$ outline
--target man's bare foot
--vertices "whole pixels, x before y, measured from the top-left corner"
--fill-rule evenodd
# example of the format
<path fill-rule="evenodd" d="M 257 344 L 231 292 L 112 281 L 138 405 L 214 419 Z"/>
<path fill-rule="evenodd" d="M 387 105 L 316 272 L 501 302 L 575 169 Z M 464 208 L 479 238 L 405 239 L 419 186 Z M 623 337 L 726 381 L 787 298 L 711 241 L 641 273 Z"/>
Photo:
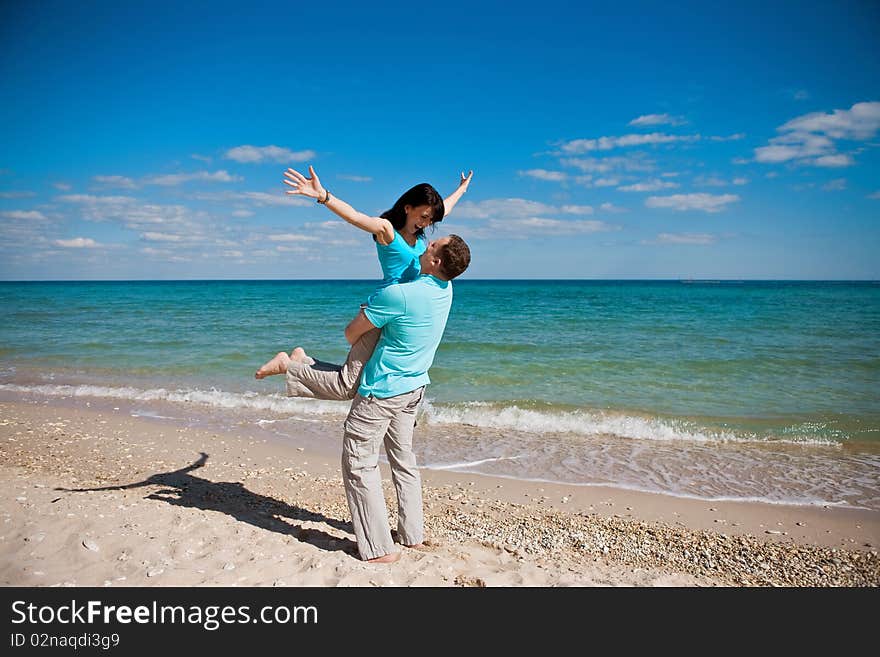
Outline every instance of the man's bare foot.
<path fill-rule="evenodd" d="M 393 552 L 376 558 L 365 560 L 369 563 L 392 563 L 398 561 L 401 557 L 401 552 Z"/>
<path fill-rule="evenodd" d="M 438 547 L 437 543 L 429 540 L 424 541 L 416 544 L 408 545 L 403 543 L 404 547 L 411 549 L 428 552 L 433 551 Z"/>
<path fill-rule="evenodd" d="M 279 375 L 285 373 L 291 359 L 285 352 L 279 352 L 276 356 L 262 366 L 256 371 L 255 376 L 256 379 L 261 379 L 271 375 Z"/>

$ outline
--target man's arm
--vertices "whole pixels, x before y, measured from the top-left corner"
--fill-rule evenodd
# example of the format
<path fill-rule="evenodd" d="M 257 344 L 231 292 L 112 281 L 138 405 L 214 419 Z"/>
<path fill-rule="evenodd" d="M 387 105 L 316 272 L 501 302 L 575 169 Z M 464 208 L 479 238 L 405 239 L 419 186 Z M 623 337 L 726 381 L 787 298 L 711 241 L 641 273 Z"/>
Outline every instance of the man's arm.
<path fill-rule="evenodd" d="M 363 311 L 360 311 L 356 317 L 349 323 L 345 330 L 345 336 L 347 341 L 350 345 L 354 345 L 365 333 L 377 327 L 372 324 L 366 317 Z"/>

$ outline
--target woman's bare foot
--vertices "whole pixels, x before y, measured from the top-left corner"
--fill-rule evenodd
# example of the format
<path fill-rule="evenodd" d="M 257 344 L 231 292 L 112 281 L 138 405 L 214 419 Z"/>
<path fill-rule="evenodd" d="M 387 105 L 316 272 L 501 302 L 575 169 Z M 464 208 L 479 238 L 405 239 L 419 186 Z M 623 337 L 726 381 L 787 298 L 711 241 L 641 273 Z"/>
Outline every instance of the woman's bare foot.
<path fill-rule="evenodd" d="M 398 561 L 401 557 L 401 552 L 393 552 L 376 558 L 365 560 L 369 563 L 392 563 Z"/>
<path fill-rule="evenodd" d="M 279 375 L 286 372 L 291 359 L 285 352 L 279 352 L 276 356 L 259 368 L 255 374 L 255 379 L 261 379 L 271 375 Z"/>
<path fill-rule="evenodd" d="M 302 361 L 308 358 L 306 353 L 302 347 L 296 347 L 290 354 L 291 359 L 299 361 Z"/>

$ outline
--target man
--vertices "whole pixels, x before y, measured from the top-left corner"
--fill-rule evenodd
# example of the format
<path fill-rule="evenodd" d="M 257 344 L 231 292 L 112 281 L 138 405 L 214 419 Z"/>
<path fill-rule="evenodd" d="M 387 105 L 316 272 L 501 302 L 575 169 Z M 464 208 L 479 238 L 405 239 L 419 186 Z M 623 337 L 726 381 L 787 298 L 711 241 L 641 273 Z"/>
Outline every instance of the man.
<path fill-rule="evenodd" d="M 345 329 L 345 337 L 352 346 L 368 331 L 379 327 L 382 332 L 372 356 L 364 367 L 360 384 L 344 425 L 342 470 L 347 498 L 361 559 L 376 563 L 390 563 L 400 559 L 400 552 L 394 550 L 378 464 L 380 446 L 384 443 L 398 500 L 398 535 L 404 546 L 418 547 L 424 539 L 421 481 L 412 449 L 412 440 L 416 410 L 430 381 L 428 373 L 445 328 L 452 301 L 452 280 L 465 271 L 471 261 L 467 243 L 455 234 L 431 242 L 420 258 L 421 275 L 415 281 L 390 286 L 382 290 Z"/>

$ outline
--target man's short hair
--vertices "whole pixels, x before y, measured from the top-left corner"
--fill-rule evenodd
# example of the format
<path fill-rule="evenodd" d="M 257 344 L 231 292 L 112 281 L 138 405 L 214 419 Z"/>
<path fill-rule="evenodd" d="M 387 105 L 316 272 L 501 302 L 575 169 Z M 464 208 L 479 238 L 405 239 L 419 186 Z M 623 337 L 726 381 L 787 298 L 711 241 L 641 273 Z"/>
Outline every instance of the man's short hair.
<path fill-rule="evenodd" d="M 464 272 L 469 265 L 471 257 L 469 247 L 462 238 L 457 235 L 453 234 L 449 236 L 449 241 L 443 246 L 439 255 L 441 262 L 441 267 L 448 280 L 452 280 Z"/>

